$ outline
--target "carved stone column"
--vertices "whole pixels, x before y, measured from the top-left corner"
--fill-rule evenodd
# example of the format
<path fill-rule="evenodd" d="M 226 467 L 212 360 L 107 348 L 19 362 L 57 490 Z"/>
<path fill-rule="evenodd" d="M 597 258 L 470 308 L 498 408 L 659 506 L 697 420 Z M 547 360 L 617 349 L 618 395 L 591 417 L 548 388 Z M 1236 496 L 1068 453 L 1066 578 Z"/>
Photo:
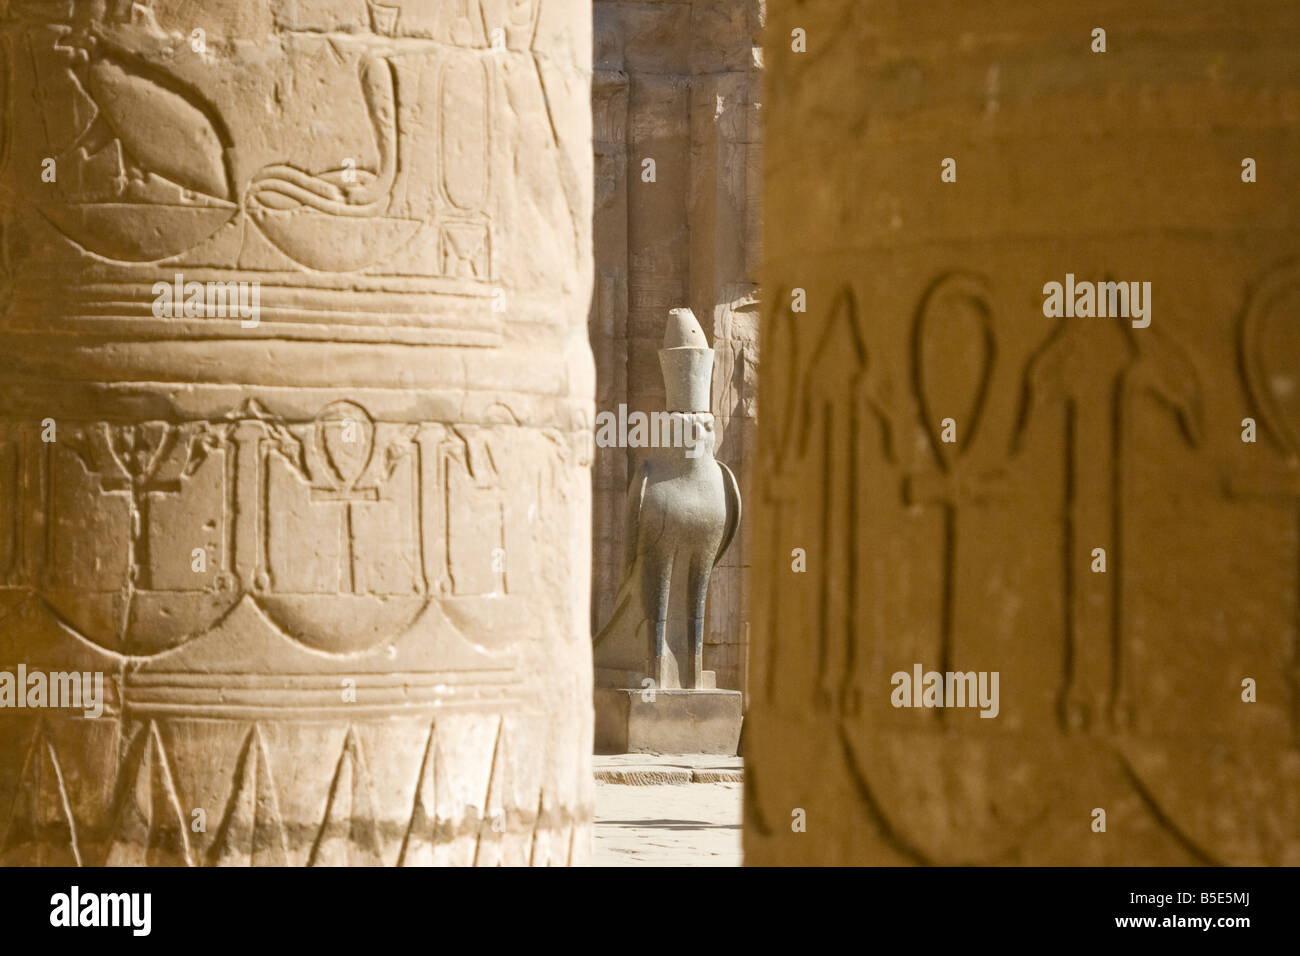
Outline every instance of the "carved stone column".
<path fill-rule="evenodd" d="M 745 732 L 747 863 L 1187 865 L 1300 864 L 1300 631 L 1296 510 L 1300 487 L 1300 234 L 1293 104 L 1300 102 L 1293 44 L 1300 17 L 1294 3 L 1264 2 L 1246 22 L 1231 8 L 1179 3 L 1066 5 L 1016 0 L 997 4 L 997 18 L 963 0 L 894 5 L 773 0 L 768 4 L 764 310 L 759 449 L 753 504 L 755 661 Z M 1052 310 L 1050 283 L 1077 290 L 1068 312 Z"/>
<path fill-rule="evenodd" d="M 0 850 L 6 863 L 287 864 L 576 863 L 588 858 L 590 810 L 589 462 L 593 377 L 585 327 L 590 289 L 590 12 L 587 3 L 517 0 L 432 3 L 409 0 L 63 0 L 8 0 L 0 9 L 0 671 L 103 673 L 103 716 L 47 706 L 0 709 Z"/>

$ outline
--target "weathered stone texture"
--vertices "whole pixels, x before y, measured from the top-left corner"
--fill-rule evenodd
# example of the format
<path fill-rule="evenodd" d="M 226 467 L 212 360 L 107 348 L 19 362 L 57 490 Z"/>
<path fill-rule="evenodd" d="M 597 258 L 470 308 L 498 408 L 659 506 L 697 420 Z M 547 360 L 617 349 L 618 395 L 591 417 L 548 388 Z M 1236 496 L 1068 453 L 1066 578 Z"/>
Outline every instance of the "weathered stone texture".
<path fill-rule="evenodd" d="M 744 494 L 750 482 L 757 354 L 757 265 L 759 257 L 759 122 L 757 38 L 762 22 L 762 3 L 752 0 L 656 0 L 652 2 L 596 1 L 593 89 L 597 189 L 595 226 L 596 290 L 591 316 L 591 333 L 598 374 L 598 408 L 613 411 L 621 403 L 646 413 L 662 407 L 663 387 L 657 358 L 664 316 L 671 307 L 691 306 L 717 352 L 713 407 L 718 429 L 718 456 L 735 467 Z M 612 612 L 623 549 L 621 516 L 628 478 L 638 466 L 636 449 L 597 449 L 594 466 L 594 564 L 592 622 L 598 629 Z M 746 688 L 748 626 L 745 587 L 748 569 L 747 535 L 744 529 L 715 572 L 706 642 L 706 666 L 718 673 L 719 687 Z M 643 160 L 655 160 L 655 182 L 643 182 Z"/>
<path fill-rule="evenodd" d="M 0 5 L 0 670 L 104 671 L 106 713 L 90 720 L 62 711 L 0 710 L 0 850 L 6 863 L 369 864 L 584 862 L 590 853 L 591 721 L 589 598 L 590 429 L 594 375 L 585 322 L 591 293 L 590 4 L 570 1 L 142 0 L 11 0 Z M 257 315 L 240 315 L 200 301 L 213 284 L 257 298 Z"/>
<path fill-rule="evenodd" d="M 772 2 L 766 36 L 766 260 L 759 482 L 753 493 L 754 653 L 746 731 L 746 861 L 753 863 L 1300 864 L 1300 684 L 1297 604 L 1300 308 L 1300 214 L 1295 4 L 1101 3 L 1084 7 L 1014 0 L 989 11 L 961 0 L 921 4 L 805 3 Z M 1000 712 L 894 708 L 890 675 L 924 669 L 1000 672 Z M 1089 281 L 1150 281 L 1151 323 L 1044 316 L 1044 284 L 1070 275 Z M 1258 161 L 1258 183 L 1242 182 L 1242 158 Z M 1091 52 L 1093 27 L 1107 30 L 1107 53 Z M 940 182 L 943 158 L 957 160 L 957 182 Z M 1259 422 L 1259 442 L 1241 440 L 1246 417 Z M 806 30 L 807 53 L 792 51 L 792 30 Z M 794 548 L 806 550 L 807 573 L 792 571 Z M 794 289 L 807 291 L 807 312 L 792 312 Z M 1257 703 L 1242 701 L 1244 679 L 1257 682 Z M 1107 811 L 1107 832 L 1093 832 L 1095 808 Z M 1093 548 L 1106 549 L 1107 571 L 1095 572 Z M 941 421 L 951 417 L 957 441 L 943 441 Z"/>
<path fill-rule="evenodd" d="M 724 690 L 689 691 L 685 690 L 657 691 L 653 700 L 647 700 L 642 689 L 597 687 L 595 691 L 596 728 L 595 747 L 598 754 L 653 753 L 679 755 L 700 754 L 735 755 L 739 741 L 742 713 L 740 692 Z"/>

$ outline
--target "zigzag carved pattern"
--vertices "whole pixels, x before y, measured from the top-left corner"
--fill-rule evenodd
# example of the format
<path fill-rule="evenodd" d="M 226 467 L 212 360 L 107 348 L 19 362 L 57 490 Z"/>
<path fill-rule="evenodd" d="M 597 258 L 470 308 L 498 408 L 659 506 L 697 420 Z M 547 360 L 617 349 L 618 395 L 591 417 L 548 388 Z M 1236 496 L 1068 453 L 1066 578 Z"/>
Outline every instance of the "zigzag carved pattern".
<path fill-rule="evenodd" d="M 585 821 L 583 814 L 563 805 L 519 767 L 507 720 L 484 721 L 471 737 L 434 722 L 429 727 L 411 808 L 394 860 L 392 822 L 385 829 L 361 732 L 350 725 L 337 758 L 319 822 L 299 843 L 308 866 L 427 866 L 572 865 Z M 213 841 L 205 848 L 190 830 L 190 808 L 182 796 L 159 724 L 151 721 L 129 741 L 109 805 L 107 833 L 97 837 L 90 821 L 78 822 L 51 732 L 43 722 L 33 734 L 0 848 L 0 858 L 6 865 L 83 865 L 88 861 L 84 845 L 93 847 L 91 858 L 103 865 L 285 866 L 294 861 L 290 824 L 284 817 L 267 739 L 260 723 L 249 725 L 233 769 L 228 794 Z"/>

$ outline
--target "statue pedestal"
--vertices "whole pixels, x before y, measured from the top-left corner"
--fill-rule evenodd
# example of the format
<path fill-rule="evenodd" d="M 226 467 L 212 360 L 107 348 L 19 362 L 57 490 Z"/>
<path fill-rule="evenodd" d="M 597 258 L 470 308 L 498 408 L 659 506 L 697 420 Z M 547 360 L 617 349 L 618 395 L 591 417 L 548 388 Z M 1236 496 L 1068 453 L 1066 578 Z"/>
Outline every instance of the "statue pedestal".
<path fill-rule="evenodd" d="M 714 419 L 709 410 L 713 355 L 698 321 L 688 308 L 672 309 L 659 355 L 666 389 L 668 435 L 682 438 L 657 444 L 636 466 L 628 489 L 624 576 L 610 618 L 593 639 L 595 689 L 595 748 L 598 753 L 648 753 L 736 755 L 742 722 L 742 693 L 717 689 L 715 672 L 703 669 L 707 598 L 711 571 L 737 532 L 741 515 L 740 486 L 729 468 L 714 457 Z"/>
<path fill-rule="evenodd" d="M 642 688 L 597 688 L 594 693 L 595 719 L 595 752 L 600 753 L 642 753 L 735 755 L 739 744 L 742 719 L 742 693 L 736 690 L 706 689 L 658 689 L 651 693 Z"/>

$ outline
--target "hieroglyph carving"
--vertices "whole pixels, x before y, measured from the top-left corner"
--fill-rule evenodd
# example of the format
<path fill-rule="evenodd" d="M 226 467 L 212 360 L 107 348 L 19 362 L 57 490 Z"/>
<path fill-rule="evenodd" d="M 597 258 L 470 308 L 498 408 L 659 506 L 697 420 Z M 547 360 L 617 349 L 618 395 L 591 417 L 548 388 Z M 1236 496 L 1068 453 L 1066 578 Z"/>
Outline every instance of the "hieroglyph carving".
<path fill-rule="evenodd" d="M 887 516 L 881 508 L 886 499 L 883 470 L 873 461 L 878 455 L 893 462 L 894 402 L 888 380 L 870 349 L 853 291 L 848 286 L 838 291 L 826 312 L 817 317 L 816 333 L 805 345 L 794 333 L 804 318 L 782 308 L 775 314 L 771 351 L 791 357 L 776 370 L 785 379 L 772 391 L 768 413 L 777 424 L 778 446 L 766 456 L 764 493 L 773 508 L 772 546 L 777 554 L 789 554 L 794 547 L 805 548 L 825 565 L 817 596 L 791 585 L 782 593 L 759 588 L 760 611 L 767 603 L 768 613 L 757 615 L 768 627 L 768 694 L 776 693 L 777 674 L 793 662 L 777 663 L 783 634 L 807 621 L 809 600 L 824 607 L 815 658 L 815 707 L 827 711 L 857 713 L 865 691 L 860 638 L 878 594 L 876 575 L 855 559 L 855 536 L 860 526 L 883 529 Z M 850 520 L 832 523 L 818 521 L 811 512 L 819 501 L 836 501 L 846 510 Z M 789 302 L 789 295 L 777 294 L 772 301 Z"/>
<path fill-rule="evenodd" d="M 291 422 L 272 416 L 255 401 L 214 421 L 117 423 L 63 422 L 60 441 L 43 442 L 39 425 L 7 427 L 0 442 L 0 478 L 9 492 L 0 503 L 0 551 L 7 588 L 33 588 L 64 623 L 89 640 L 110 650 L 158 651 L 206 632 L 246 594 L 293 638 L 323 651 L 345 652 L 363 649 L 398 635 L 426 605 L 431 594 L 442 598 L 527 592 L 542 501 L 513 493 L 502 475 L 520 468 L 512 442 L 482 427 L 377 422 L 357 403 L 341 400 L 324 407 L 311 421 Z M 89 543 L 81 530 L 88 520 L 97 531 Z"/>
<path fill-rule="evenodd" d="M 1281 502 L 1293 511 L 1297 535 L 1296 568 L 1300 580 L 1300 407 L 1296 399 L 1295 375 L 1300 366 L 1300 338 L 1296 333 L 1295 310 L 1300 301 L 1300 269 L 1293 265 L 1274 270 L 1266 276 L 1254 292 L 1247 309 L 1241 332 L 1241 365 L 1246 387 L 1262 424 L 1283 456 L 1264 469 L 1257 465 L 1229 475 L 1228 492 L 1231 497 Z M 1300 596 L 1297 597 L 1295 622 L 1287 650 L 1287 678 L 1289 695 L 1290 745 L 1300 749 Z"/>
<path fill-rule="evenodd" d="M 501 331 L 489 298 L 497 282 L 496 243 L 502 102 L 525 62 L 543 101 L 550 93 L 529 52 L 539 20 L 540 0 L 479 0 L 459 5 L 333 4 L 276 2 L 270 36 L 285 55 L 261 63 L 230 66 L 233 49 L 216 39 L 196 45 L 189 34 L 210 17 L 162 0 L 40 3 L 17 0 L 0 11 L 0 92 L 11 127 L 0 135 L 0 164 L 31 178 L 32 187 L 4 201 L 31 204 L 50 230 L 16 236 L 0 214 L 0 261 L 14 241 L 42 247 L 23 293 L 37 303 L 58 300 L 85 324 L 145 333 L 159 329 L 144 265 L 168 261 L 199 282 L 260 281 L 266 322 L 295 337 L 376 337 L 375 328 L 403 326 L 408 340 L 489 345 Z M 55 290 L 42 286 L 57 260 L 85 260 L 101 266 L 94 279 Z M 435 297 L 448 291 L 476 302 L 476 321 L 468 324 Z M 365 291 L 349 315 L 334 308 L 331 290 Z M 222 315 L 201 323 L 208 333 L 235 334 Z M 263 109 L 247 94 L 250 85 L 266 101 Z M 106 287 L 114 306 L 103 308 Z"/>
<path fill-rule="evenodd" d="M 1201 397 L 1194 368 L 1180 349 L 1155 328 L 1135 329 L 1120 319 L 1097 320 L 1104 335 L 1072 319 L 1062 319 L 1029 363 L 1014 446 L 1018 453 L 1030 419 L 1055 405 L 1061 418 L 1066 484 L 1064 495 L 1062 564 L 1065 595 L 1066 678 L 1060 704 L 1062 726 L 1078 729 L 1108 720 L 1121 729 L 1133 720 L 1122 612 L 1123 583 L 1127 570 L 1123 560 L 1126 456 L 1130 455 L 1128 425 L 1138 399 L 1153 398 L 1173 412 L 1186 440 L 1193 445 L 1200 441 Z M 1108 548 L 1115 573 L 1091 573 L 1091 543 L 1101 542 Z"/>

